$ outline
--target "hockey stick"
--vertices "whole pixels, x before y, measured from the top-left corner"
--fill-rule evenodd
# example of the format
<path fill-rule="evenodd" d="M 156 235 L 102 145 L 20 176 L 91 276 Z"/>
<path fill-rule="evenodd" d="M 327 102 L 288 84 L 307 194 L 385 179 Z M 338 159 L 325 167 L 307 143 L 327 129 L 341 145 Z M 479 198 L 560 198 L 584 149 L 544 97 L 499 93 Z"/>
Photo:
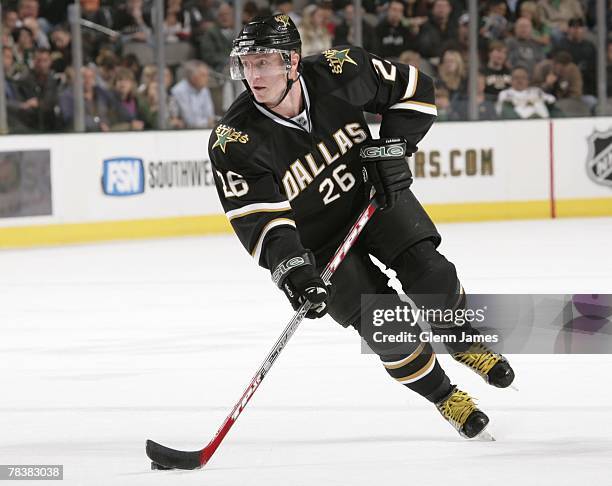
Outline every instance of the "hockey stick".
<path fill-rule="evenodd" d="M 151 469 L 183 469 L 190 470 L 203 467 L 208 462 L 255 392 L 289 340 L 295 332 L 311 306 L 310 302 L 306 301 L 297 311 L 280 336 L 246 389 L 211 441 L 203 449 L 195 451 L 181 451 L 169 448 L 150 440 L 146 441 L 146 454 L 152 460 Z M 332 276 L 344 259 L 367 223 L 371 218 L 378 206 L 373 198 L 352 226 L 347 235 L 321 274 L 322 279 L 328 284 Z"/>

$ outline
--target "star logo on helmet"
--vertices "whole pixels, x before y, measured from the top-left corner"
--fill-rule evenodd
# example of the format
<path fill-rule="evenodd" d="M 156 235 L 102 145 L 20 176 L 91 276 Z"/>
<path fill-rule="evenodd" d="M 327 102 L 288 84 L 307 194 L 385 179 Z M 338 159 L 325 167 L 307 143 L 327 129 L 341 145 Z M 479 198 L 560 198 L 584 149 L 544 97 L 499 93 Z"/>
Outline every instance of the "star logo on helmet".
<path fill-rule="evenodd" d="M 349 48 L 341 50 L 330 49 L 323 52 L 323 54 L 329 65 L 331 67 L 332 73 L 337 74 L 342 74 L 343 70 L 344 63 L 347 62 L 353 64 L 357 66 L 357 63 L 349 56 L 350 49 Z"/>
<path fill-rule="evenodd" d="M 288 15 L 279 15 L 274 17 L 277 23 L 282 24 L 282 25 L 284 28 L 288 28 L 290 20 Z"/>
<path fill-rule="evenodd" d="M 221 124 L 215 129 L 215 132 L 217 139 L 213 145 L 212 149 L 219 147 L 223 153 L 226 153 L 226 144 L 233 142 L 238 142 L 244 144 L 248 142 L 249 138 L 248 134 L 243 134 L 242 132 L 238 131 L 231 127 Z"/>

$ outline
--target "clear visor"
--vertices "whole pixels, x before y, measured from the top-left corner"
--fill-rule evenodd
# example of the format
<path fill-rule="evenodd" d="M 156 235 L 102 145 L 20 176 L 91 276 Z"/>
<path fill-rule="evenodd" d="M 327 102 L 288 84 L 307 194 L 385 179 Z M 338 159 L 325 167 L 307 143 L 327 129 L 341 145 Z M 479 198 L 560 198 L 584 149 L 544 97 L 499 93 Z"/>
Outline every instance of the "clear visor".
<path fill-rule="evenodd" d="M 233 80 L 243 80 L 247 78 L 247 73 L 250 78 L 257 77 L 266 77 L 287 74 L 291 68 L 291 58 L 290 51 L 276 49 L 264 47 L 247 46 L 249 47 L 237 47 L 233 48 L 230 54 L 230 75 Z"/>

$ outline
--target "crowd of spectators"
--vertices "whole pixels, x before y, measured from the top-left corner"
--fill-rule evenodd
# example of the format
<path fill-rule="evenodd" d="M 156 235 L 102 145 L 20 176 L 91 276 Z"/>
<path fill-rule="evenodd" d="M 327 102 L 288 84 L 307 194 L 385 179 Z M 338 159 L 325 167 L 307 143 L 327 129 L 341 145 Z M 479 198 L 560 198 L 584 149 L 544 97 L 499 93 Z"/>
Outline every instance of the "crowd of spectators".
<path fill-rule="evenodd" d="M 596 113 L 595 0 L 481 0 L 478 30 L 479 68 L 477 96 L 479 116 L 485 120 L 501 118 L 545 118 L 551 116 L 583 116 Z M 153 56 L 152 0 L 81 0 L 82 18 L 96 25 L 82 28 L 84 66 L 82 72 L 87 131 L 158 129 L 158 78 Z M 15 134 L 72 130 L 74 102 L 71 33 L 67 20 L 68 0 L 3 0 L 2 41 L 5 92 L 10 131 Z M 229 80 L 227 64 L 236 25 L 233 5 L 222 0 L 164 0 L 164 33 L 168 65 L 165 75 L 167 126 L 173 128 L 210 128 L 244 87 Z M 364 48 L 384 58 L 414 65 L 436 79 L 436 102 L 441 120 L 463 120 L 467 118 L 468 34 L 468 17 L 464 0 L 363 0 L 362 36 Z M 297 24 L 302 37 L 304 57 L 339 45 L 354 44 L 353 20 L 355 13 L 353 4 L 345 0 L 263 0 L 250 0 L 242 2 L 242 22 L 247 22 L 257 15 L 278 12 L 288 14 Z M 608 96 L 612 98 L 612 40 L 607 43 Z M 606 22 L 610 33 L 612 26 L 612 0 L 608 2 Z"/>

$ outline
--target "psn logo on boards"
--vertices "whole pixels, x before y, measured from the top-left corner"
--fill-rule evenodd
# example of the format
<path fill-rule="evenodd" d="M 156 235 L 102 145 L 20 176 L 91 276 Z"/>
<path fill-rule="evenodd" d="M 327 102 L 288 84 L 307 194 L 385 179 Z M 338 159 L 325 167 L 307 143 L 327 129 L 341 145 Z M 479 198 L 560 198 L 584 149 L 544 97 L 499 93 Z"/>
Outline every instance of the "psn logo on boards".
<path fill-rule="evenodd" d="M 144 172 L 144 167 L 142 159 L 130 157 L 115 157 L 117 158 L 105 159 L 103 163 L 102 187 L 104 194 L 111 196 L 129 196 L 143 193 L 145 189 Z"/>

